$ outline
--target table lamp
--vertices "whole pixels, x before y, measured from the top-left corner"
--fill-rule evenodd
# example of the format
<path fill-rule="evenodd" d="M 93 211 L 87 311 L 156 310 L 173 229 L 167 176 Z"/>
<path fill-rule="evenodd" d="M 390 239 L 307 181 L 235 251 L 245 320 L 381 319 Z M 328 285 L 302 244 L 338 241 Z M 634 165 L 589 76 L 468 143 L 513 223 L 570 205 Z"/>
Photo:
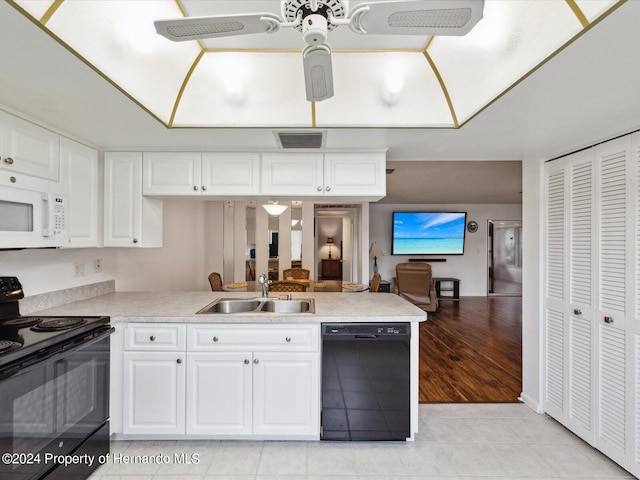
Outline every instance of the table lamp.
<path fill-rule="evenodd" d="M 330 259 L 332 258 L 331 251 L 331 247 L 334 243 L 333 236 L 328 236 L 327 239 L 327 245 L 329 245 L 329 252 L 328 259 Z"/>
<path fill-rule="evenodd" d="M 373 257 L 374 261 L 373 269 L 374 273 L 378 273 L 377 258 L 380 257 L 384 256 L 384 254 L 380 246 L 375 242 L 371 245 L 369 253 L 370 257 Z"/>

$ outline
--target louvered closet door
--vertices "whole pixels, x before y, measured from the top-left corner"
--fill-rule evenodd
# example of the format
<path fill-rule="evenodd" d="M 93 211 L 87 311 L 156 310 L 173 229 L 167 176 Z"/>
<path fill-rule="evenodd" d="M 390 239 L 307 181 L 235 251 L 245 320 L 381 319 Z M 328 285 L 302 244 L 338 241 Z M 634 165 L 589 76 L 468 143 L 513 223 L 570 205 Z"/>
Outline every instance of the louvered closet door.
<path fill-rule="evenodd" d="M 627 136 L 596 146 L 599 173 L 597 254 L 598 266 L 596 315 L 598 371 L 597 386 L 596 447 L 622 465 L 628 465 L 627 455 L 632 439 L 629 424 L 631 383 L 628 377 L 630 368 L 627 364 L 629 316 L 633 297 L 633 284 L 631 263 L 633 256 L 633 224 L 630 182 L 630 162 L 631 138 Z"/>
<path fill-rule="evenodd" d="M 635 226 L 636 230 L 633 247 L 635 251 L 635 278 L 634 313 L 631 331 L 633 339 L 633 363 L 632 367 L 634 370 L 633 376 L 634 416 L 633 422 L 634 426 L 634 447 L 632 452 L 631 471 L 635 476 L 640 477 L 640 133 L 637 133 L 632 136 L 632 159 L 635 183 L 634 187 L 635 199 Z"/>
<path fill-rule="evenodd" d="M 566 161 L 554 161 L 545 166 L 545 204 L 546 208 L 544 230 L 545 263 L 544 267 L 545 291 L 544 326 L 544 368 L 545 374 L 544 397 L 544 410 L 562 423 L 566 422 L 565 409 L 565 336 L 565 300 L 566 282 L 565 273 L 567 269 L 566 244 L 566 234 L 567 230 L 566 219 L 567 213 L 565 197 L 566 187 Z"/>
<path fill-rule="evenodd" d="M 595 247 L 593 239 L 596 208 L 594 204 L 595 174 L 594 169 L 595 149 L 592 148 L 570 156 L 571 162 L 568 168 L 569 180 L 569 234 L 568 248 L 569 266 L 568 274 L 569 286 L 568 366 L 567 381 L 568 392 L 567 427 L 592 445 L 594 441 L 594 431 L 593 424 L 595 397 L 594 387 L 596 374 L 594 356 L 595 330 L 593 326 L 594 268 Z"/>

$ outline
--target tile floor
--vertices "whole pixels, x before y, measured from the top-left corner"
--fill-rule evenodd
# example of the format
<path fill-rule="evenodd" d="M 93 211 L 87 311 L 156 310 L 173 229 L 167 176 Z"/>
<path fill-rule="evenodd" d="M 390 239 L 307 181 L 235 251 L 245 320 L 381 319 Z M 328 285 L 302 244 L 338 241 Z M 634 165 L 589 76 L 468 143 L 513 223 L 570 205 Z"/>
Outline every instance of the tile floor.
<path fill-rule="evenodd" d="M 365 442 L 349 443 L 335 442 L 189 441 L 136 442 L 122 441 L 112 443 L 112 454 L 122 454 L 125 459 L 136 455 L 149 456 L 166 455 L 162 464 L 115 464 L 111 461 L 98 469 L 90 480 L 382 480 L 450 480 L 581 479 L 612 479 L 635 478 L 550 418 L 538 415 L 522 404 L 425 404 L 420 406 L 420 429 L 415 442 Z M 183 453 L 189 456 L 196 453 L 200 462 L 189 464 L 175 462 L 175 458 Z"/>

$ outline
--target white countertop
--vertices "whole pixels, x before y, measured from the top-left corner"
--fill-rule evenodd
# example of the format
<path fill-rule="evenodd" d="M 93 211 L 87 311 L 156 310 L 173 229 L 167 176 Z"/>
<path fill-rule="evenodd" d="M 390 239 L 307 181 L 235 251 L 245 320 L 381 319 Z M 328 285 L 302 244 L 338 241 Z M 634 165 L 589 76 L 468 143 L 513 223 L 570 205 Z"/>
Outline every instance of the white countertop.
<path fill-rule="evenodd" d="M 106 315 L 111 317 L 112 323 L 119 322 L 231 323 L 294 323 L 351 322 L 418 322 L 426 320 L 426 313 L 397 295 L 388 293 L 352 292 L 320 292 L 292 293 L 293 298 L 314 298 L 316 314 L 253 313 L 196 315 L 197 311 L 220 297 L 229 298 L 256 298 L 256 292 L 115 292 L 36 312 L 31 315 L 50 315 L 89 316 Z M 271 297 L 282 298 L 283 294 L 271 293 Z"/>

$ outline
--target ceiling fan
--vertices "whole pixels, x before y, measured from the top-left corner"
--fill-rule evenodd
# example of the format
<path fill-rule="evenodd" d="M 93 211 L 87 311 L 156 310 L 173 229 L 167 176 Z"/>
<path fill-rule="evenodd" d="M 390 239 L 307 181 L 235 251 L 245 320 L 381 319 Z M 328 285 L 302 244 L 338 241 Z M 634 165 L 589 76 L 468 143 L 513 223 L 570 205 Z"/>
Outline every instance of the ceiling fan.
<path fill-rule="evenodd" d="M 307 45 L 302 52 L 307 101 L 322 101 L 333 96 L 331 49 L 327 41 L 328 31 L 347 24 L 354 33 L 363 34 L 419 35 L 423 36 L 444 35 L 462 36 L 468 33 L 482 17 L 484 0 L 410 0 L 360 3 L 349 13 L 346 0 L 283 0 L 281 6 L 281 16 L 271 13 L 256 13 L 160 20 L 154 22 L 157 33 L 173 41 L 183 41 L 262 33 L 275 33 L 281 28 L 294 28 L 300 31 Z"/>

